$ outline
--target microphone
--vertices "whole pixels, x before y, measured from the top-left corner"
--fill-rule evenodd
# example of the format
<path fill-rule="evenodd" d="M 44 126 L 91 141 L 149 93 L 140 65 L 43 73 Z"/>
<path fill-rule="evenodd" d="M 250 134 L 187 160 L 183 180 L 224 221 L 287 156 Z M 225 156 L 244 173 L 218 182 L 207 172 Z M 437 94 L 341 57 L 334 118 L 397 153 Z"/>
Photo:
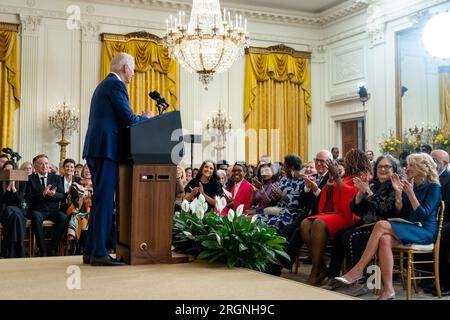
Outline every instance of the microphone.
<path fill-rule="evenodd" d="M 156 101 L 157 102 L 157 106 L 160 114 L 166 110 L 170 105 L 169 104 L 165 99 L 166 98 L 161 97 L 160 93 L 157 91 L 153 91 L 148 94 L 150 98 Z M 164 108 L 160 109 L 160 105 L 164 106 L 162 107 Z"/>

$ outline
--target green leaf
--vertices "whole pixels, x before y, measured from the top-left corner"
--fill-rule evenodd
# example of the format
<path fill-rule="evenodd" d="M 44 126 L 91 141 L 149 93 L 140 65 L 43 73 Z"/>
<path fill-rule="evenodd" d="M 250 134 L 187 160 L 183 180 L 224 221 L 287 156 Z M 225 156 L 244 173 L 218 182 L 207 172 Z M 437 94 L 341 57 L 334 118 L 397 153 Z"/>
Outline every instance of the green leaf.
<path fill-rule="evenodd" d="M 206 240 L 201 243 L 202 245 L 203 246 L 209 249 L 219 249 L 221 246 L 218 244 L 216 240 Z"/>
<path fill-rule="evenodd" d="M 248 247 L 242 243 L 240 243 L 238 247 L 239 248 L 239 252 L 244 251 L 248 249 Z"/>

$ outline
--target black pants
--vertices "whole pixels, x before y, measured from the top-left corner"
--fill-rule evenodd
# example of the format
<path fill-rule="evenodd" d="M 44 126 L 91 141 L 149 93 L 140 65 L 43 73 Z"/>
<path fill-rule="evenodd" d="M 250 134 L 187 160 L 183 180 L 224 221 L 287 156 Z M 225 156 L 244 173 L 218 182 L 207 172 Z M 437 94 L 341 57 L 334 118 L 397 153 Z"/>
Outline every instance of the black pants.
<path fill-rule="evenodd" d="M 1 246 L 1 251 L 0 255 L 6 258 L 17 258 L 25 256 L 24 241 L 25 234 L 26 230 L 26 224 L 27 220 L 25 216 L 25 211 L 21 208 L 14 206 L 8 206 L 1 212 L 0 217 L 0 223 L 2 224 L 2 228 L 3 240 Z"/>
<path fill-rule="evenodd" d="M 43 220 L 49 220 L 55 223 L 49 248 L 52 254 L 56 253 L 56 250 L 59 243 L 65 230 L 67 225 L 66 221 L 67 221 L 66 217 L 63 213 L 58 210 L 52 211 L 33 211 L 33 210 L 29 212 L 29 217 L 32 222 L 33 233 L 34 232 L 40 253 L 43 257 L 47 255 L 47 249 L 45 245 L 43 225 Z"/>
<path fill-rule="evenodd" d="M 354 225 L 346 228 L 339 229 L 336 233 L 332 241 L 331 258 L 328 273 L 328 277 L 332 278 L 340 276 L 342 264 L 346 256 L 347 258 L 347 269 L 350 270 L 361 258 L 373 229 L 373 226 L 358 228 L 361 225 L 358 223 Z"/>

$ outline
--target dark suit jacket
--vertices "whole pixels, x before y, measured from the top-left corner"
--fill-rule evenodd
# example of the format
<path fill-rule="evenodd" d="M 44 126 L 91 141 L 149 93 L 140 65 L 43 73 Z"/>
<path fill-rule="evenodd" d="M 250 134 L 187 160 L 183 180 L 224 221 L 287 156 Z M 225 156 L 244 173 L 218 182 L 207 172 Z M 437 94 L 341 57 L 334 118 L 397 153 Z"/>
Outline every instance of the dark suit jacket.
<path fill-rule="evenodd" d="M 46 211 L 50 212 L 59 210 L 60 201 L 64 200 L 64 189 L 61 181 L 60 176 L 52 173 L 48 173 L 47 180 L 47 185 L 57 186 L 56 194 L 53 197 L 43 196 L 43 188 L 41 182 L 37 173 L 33 173 L 35 174 L 30 175 L 26 190 L 26 196 L 25 196 L 28 206 L 29 210 L 36 211 Z"/>
<path fill-rule="evenodd" d="M 134 123 L 147 119 L 146 117 L 134 115 L 129 103 L 129 98 L 125 84 L 111 73 L 97 86 L 92 98 L 90 108 L 89 123 L 85 139 L 83 154 L 83 158 L 89 157 L 94 158 L 107 158 L 115 161 L 119 161 L 125 149 L 121 149 L 129 142 L 124 141 L 126 136 L 125 132 L 126 128 Z"/>
<path fill-rule="evenodd" d="M 309 192 L 305 192 L 304 189 L 305 185 L 303 185 L 303 189 L 299 197 L 299 203 L 301 208 L 304 209 L 308 216 L 310 215 L 314 215 L 318 214 L 318 209 L 320 197 L 320 193 L 318 196 L 315 196 L 311 189 Z M 326 184 L 328 180 L 328 172 L 323 178 L 321 182 L 318 186 L 321 191 L 323 188 Z M 318 176 L 316 173 L 315 177 L 317 178 Z"/>
<path fill-rule="evenodd" d="M 446 170 L 439 176 L 439 178 L 441 186 L 442 199 L 445 203 L 444 222 L 450 222 L 450 172 Z"/>

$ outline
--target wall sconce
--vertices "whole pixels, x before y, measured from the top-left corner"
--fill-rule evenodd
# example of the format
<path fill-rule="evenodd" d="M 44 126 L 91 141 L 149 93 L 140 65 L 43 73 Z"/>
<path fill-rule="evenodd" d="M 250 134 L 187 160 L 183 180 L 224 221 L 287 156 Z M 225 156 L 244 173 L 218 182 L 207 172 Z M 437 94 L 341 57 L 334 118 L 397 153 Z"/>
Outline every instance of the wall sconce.
<path fill-rule="evenodd" d="M 358 84 L 359 91 L 358 92 L 359 98 L 362 103 L 364 108 L 366 102 L 369 100 L 369 96 L 366 88 L 365 87 L 366 84 L 363 82 L 362 82 Z"/>

